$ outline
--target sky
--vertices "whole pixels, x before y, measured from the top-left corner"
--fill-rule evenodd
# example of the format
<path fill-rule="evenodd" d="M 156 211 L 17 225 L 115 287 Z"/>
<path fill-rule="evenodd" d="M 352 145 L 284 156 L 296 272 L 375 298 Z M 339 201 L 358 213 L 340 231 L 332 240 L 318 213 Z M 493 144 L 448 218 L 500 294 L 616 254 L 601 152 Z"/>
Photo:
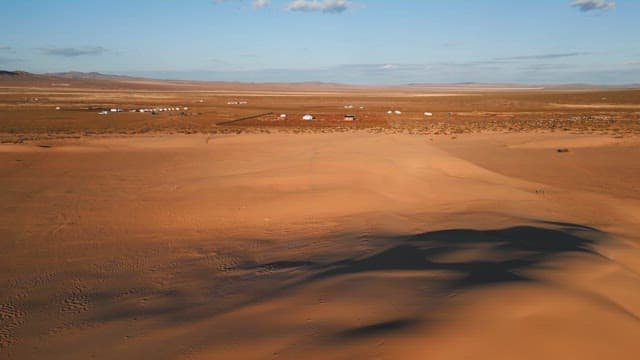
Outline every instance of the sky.
<path fill-rule="evenodd" d="M 379 85 L 389 84 L 478 82 L 485 83 L 557 84 L 562 83 L 621 84 L 640 83 L 640 0 L 271 0 L 3 0 L 0 15 L 0 69 L 40 73 L 78 71 L 172 79 L 259 82 L 296 82 L 311 81 Z"/>

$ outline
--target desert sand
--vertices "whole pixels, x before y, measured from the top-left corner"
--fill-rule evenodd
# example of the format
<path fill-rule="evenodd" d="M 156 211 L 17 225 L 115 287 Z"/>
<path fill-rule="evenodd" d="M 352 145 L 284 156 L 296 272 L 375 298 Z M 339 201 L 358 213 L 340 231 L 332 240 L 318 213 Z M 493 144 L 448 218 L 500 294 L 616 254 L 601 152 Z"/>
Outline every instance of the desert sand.
<path fill-rule="evenodd" d="M 478 135 L 463 139 L 428 139 L 421 136 L 348 133 L 344 134 L 223 135 L 212 137 L 179 135 L 50 141 L 45 149 L 34 144 L 2 145 L 1 160 L 2 232 L 2 353 L 8 358 L 290 358 L 463 358 L 471 354 L 478 356 L 534 358 L 563 356 L 635 358 L 640 351 L 640 294 L 638 232 L 640 228 L 639 147 L 635 140 L 576 148 L 564 155 L 547 146 L 550 135 Z M 559 146 L 579 140 L 579 136 L 551 136 Z M 588 152 L 605 151 L 608 159 L 593 161 Z M 626 169 L 627 174 L 608 173 L 612 167 Z"/>
<path fill-rule="evenodd" d="M 20 126 L 20 114 L 25 114 L 23 127 L 5 134 L 0 157 L 0 359 L 126 359 L 465 359 L 469 358 L 522 359 L 636 359 L 640 354 L 640 160 L 640 138 L 632 130 L 554 131 L 537 128 L 502 131 L 477 130 L 457 133 L 397 129 L 391 121 L 382 130 L 358 129 L 335 131 L 262 130 L 213 132 L 201 128 L 190 135 L 167 129 L 141 133 L 62 131 L 41 131 L 31 126 L 47 117 L 29 118 L 36 109 L 5 102 L 1 111 Z M 526 108 L 524 118 L 535 118 Z M 634 118 L 623 113 L 611 116 Z"/>

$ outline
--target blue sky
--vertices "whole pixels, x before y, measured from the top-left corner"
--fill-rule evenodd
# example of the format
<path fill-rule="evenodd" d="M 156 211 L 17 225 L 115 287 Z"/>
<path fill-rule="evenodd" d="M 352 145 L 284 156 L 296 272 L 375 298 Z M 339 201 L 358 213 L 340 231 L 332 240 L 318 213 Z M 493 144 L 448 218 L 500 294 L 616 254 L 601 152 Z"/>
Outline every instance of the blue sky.
<path fill-rule="evenodd" d="M 634 0 L 419 0 L 118 0 L 3 0 L 0 16 L 0 69 L 20 69 L 35 72 L 90 71 L 162 78 L 259 82 L 283 82 L 316 81 L 364 84 L 448 83 L 463 82 L 526 83 L 584 83 L 607 84 L 640 83 L 640 1 Z"/>

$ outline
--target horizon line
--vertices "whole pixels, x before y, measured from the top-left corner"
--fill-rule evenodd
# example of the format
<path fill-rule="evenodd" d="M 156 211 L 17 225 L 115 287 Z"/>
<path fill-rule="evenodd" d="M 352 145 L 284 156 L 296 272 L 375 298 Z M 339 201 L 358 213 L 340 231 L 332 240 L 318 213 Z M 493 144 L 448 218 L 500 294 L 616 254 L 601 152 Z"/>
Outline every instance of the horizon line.
<path fill-rule="evenodd" d="M 144 80 L 207 83 L 248 84 L 264 84 L 297 85 L 312 84 L 342 86 L 359 87 L 393 87 L 446 86 L 496 86 L 519 87 L 535 88 L 554 87 L 591 87 L 614 88 L 633 88 L 640 87 L 640 83 L 618 83 L 610 84 L 587 82 L 567 82 L 547 83 L 543 82 L 539 83 L 519 82 L 483 82 L 469 81 L 447 82 L 424 82 L 383 84 L 368 83 L 370 84 L 313 80 L 291 81 L 257 81 L 235 80 L 217 80 L 195 79 L 148 76 L 128 75 L 124 72 L 100 71 L 80 71 L 72 70 L 56 72 L 33 72 L 19 69 L 13 70 L 0 69 L 0 73 L 22 73 L 39 76 L 54 76 L 63 78 L 76 74 L 80 76 L 74 80 L 89 80 L 91 75 L 105 77 L 102 79 L 93 79 L 96 80 L 118 80 L 115 78 L 128 78 L 133 80 L 137 79 Z"/>

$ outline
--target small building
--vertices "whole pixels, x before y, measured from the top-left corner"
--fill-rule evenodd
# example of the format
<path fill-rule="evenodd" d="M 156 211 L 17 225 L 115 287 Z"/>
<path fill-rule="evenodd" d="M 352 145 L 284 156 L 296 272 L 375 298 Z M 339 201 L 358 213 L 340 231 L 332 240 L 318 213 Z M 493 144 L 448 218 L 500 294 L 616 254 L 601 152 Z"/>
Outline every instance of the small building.
<path fill-rule="evenodd" d="M 395 110 L 394 113 L 398 115 L 402 114 L 402 112 L 398 110 Z"/>
<path fill-rule="evenodd" d="M 280 113 L 279 118 L 283 120 L 287 118 L 287 114 L 283 114 L 285 113 L 281 114 Z"/>
<path fill-rule="evenodd" d="M 54 109 L 56 110 L 60 110 L 62 109 L 58 106 Z"/>
<path fill-rule="evenodd" d="M 433 113 L 429 112 L 424 112 L 424 115 L 428 117 L 434 116 L 433 115 Z"/>
<path fill-rule="evenodd" d="M 104 110 L 105 111 L 101 111 L 97 114 L 102 115 L 108 115 L 109 113 L 108 111 Z"/>
<path fill-rule="evenodd" d="M 356 120 L 356 116 L 354 115 L 348 114 L 344 116 L 344 121 L 354 121 Z"/>
<path fill-rule="evenodd" d="M 309 121 L 315 120 L 315 117 L 313 115 L 309 114 L 305 114 L 302 118 L 302 120 Z"/>

